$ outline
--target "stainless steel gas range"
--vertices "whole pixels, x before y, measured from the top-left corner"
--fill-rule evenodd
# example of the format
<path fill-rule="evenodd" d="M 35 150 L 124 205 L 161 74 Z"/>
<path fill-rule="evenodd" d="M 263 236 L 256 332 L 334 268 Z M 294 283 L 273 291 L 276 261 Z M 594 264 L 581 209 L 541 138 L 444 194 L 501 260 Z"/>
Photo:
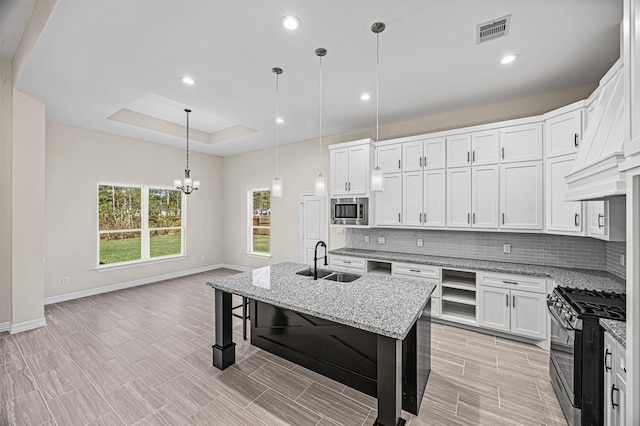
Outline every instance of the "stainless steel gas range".
<path fill-rule="evenodd" d="M 625 317 L 626 296 L 622 294 L 565 287 L 558 287 L 548 296 L 547 303 L 551 318 L 550 374 L 553 386 L 569 425 L 598 426 L 603 425 L 603 331 L 599 323 L 600 318 L 614 319 L 624 321 Z"/>

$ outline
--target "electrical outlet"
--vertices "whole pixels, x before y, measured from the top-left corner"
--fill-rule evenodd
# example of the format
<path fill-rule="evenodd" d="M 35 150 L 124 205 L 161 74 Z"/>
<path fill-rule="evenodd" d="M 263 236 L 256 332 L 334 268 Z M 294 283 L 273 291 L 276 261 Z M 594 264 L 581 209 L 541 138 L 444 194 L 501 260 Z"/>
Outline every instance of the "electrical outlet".
<path fill-rule="evenodd" d="M 364 236 L 364 241 L 365 243 L 369 243 L 370 241 L 370 237 L 367 235 Z"/>
<path fill-rule="evenodd" d="M 418 247 L 422 247 L 423 245 L 423 239 L 419 238 L 417 240 L 417 245 Z"/>
<path fill-rule="evenodd" d="M 625 255 L 623 254 L 620 255 L 620 259 L 619 261 L 621 266 L 625 266 Z"/>
<path fill-rule="evenodd" d="M 509 244 L 504 244 L 503 247 L 503 253 L 507 254 L 510 253 L 511 253 L 511 245 Z"/>
<path fill-rule="evenodd" d="M 63 285 L 67 285 L 71 282 L 69 282 L 69 277 L 64 276 L 64 277 L 61 278 L 61 284 Z"/>
<path fill-rule="evenodd" d="M 378 244 L 385 244 L 386 242 L 386 238 L 383 236 L 379 236 L 378 239 Z"/>

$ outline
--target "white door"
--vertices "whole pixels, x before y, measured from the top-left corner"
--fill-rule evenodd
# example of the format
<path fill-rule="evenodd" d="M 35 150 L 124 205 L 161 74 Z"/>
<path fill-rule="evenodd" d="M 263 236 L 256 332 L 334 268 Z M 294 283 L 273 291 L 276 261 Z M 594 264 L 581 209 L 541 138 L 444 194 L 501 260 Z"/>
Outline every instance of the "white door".
<path fill-rule="evenodd" d="M 563 155 L 576 153 L 580 142 L 582 131 L 582 108 L 547 120 L 545 122 L 546 157 L 549 158 Z"/>
<path fill-rule="evenodd" d="M 447 221 L 447 225 L 451 227 L 462 227 L 466 228 L 471 227 L 471 167 L 447 169 L 447 205 L 446 209 Z"/>
<path fill-rule="evenodd" d="M 499 148 L 499 130 L 492 130 L 481 132 L 473 133 L 471 140 L 472 152 L 471 157 L 472 165 L 479 165 L 497 164 L 499 156 L 498 154 Z"/>
<path fill-rule="evenodd" d="M 471 156 L 471 139 L 470 134 L 464 134 L 448 137 L 446 143 L 446 147 L 447 167 L 455 167 L 470 166 Z"/>
<path fill-rule="evenodd" d="M 401 226 L 402 196 L 402 173 L 394 173 L 392 174 L 384 174 L 384 191 L 375 193 L 376 201 L 375 207 L 376 209 L 375 221 L 376 219 L 376 226 Z"/>
<path fill-rule="evenodd" d="M 439 170 L 426 170 L 424 173 L 424 184 L 423 182 L 424 194 L 423 203 L 425 216 L 423 219 L 423 225 L 433 227 L 442 227 L 446 226 L 445 206 L 446 204 L 446 173 L 444 169 Z"/>
<path fill-rule="evenodd" d="M 403 173 L 403 208 L 402 210 L 403 214 L 402 223 L 406 226 L 422 226 L 423 190 L 423 172 L 418 171 L 416 172 Z"/>
<path fill-rule="evenodd" d="M 348 173 L 349 177 L 348 184 L 348 190 L 349 194 L 354 196 L 366 194 L 368 188 L 369 176 L 368 166 L 370 149 L 368 145 L 349 148 L 348 160 Z"/>
<path fill-rule="evenodd" d="M 582 206 L 582 202 L 573 202 L 565 201 L 566 192 L 568 191 L 568 186 L 565 180 L 565 176 L 569 174 L 573 168 L 575 161 L 575 155 L 557 157 L 546 161 L 546 225 L 548 231 L 555 231 L 564 234 L 571 234 L 582 235 L 583 231 L 582 220 L 583 222 Z"/>
<path fill-rule="evenodd" d="M 328 225 L 326 201 L 326 197 L 316 196 L 310 194 L 302 194 L 300 203 L 301 229 L 301 263 L 311 265 L 313 264 L 314 250 L 317 242 L 323 240 L 328 246 L 328 237 L 327 233 Z"/>
<path fill-rule="evenodd" d="M 424 141 L 424 160 L 423 165 L 425 169 L 442 169 L 446 167 L 445 157 L 445 148 L 446 138 L 436 138 Z"/>
<path fill-rule="evenodd" d="M 530 162 L 506 164 L 501 165 L 500 174 L 500 198 L 501 228 L 510 229 L 532 229 L 541 230 L 543 226 L 543 188 L 542 161 Z"/>
<path fill-rule="evenodd" d="M 377 166 L 381 169 L 382 173 L 392 173 L 401 172 L 401 166 L 402 146 L 398 144 L 394 145 L 382 146 L 377 148 Z"/>
<path fill-rule="evenodd" d="M 499 330 L 506 331 L 510 331 L 510 290 L 499 288 L 479 286 L 479 326 Z"/>
<path fill-rule="evenodd" d="M 330 150 L 330 182 L 331 194 L 332 196 L 339 195 L 344 195 L 348 193 L 347 187 L 348 179 L 348 169 L 349 165 L 348 156 L 348 149 L 344 148 L 345 149 L 336 149 Z"/>
<path fill-rule="evenodd" d="M 418 171 L 422 170 L 423 166 L 423 140 L 408 142 L 403 144 L 403 159 L 402 163 L 404 172 Z"/>
<path fill-rule="evenodd" d="M 525 125 L 513 126 L 501 129 L 500 133 L 501 155 L 501 160 L 503 163 L 512 162 L 542 160 L 543 143 L 542 134 L 542 123 L 534 123 Z"/>
<path fill-rule="evenodd" d="M 498 219 L 499 203 L 498 196 L 499 192 L 498 165 L 484 166 L 472 167 L 472 226 L 480 228 L 498 228 Z"/>
<path fill-rule="evenodd" d="M 544 294 L 515 290 L 511 290 L 511 331 L 521 335 L 539 339 L 546 339 L 546 318 L 547 314 L 546 299 L 546 295 Z"/>

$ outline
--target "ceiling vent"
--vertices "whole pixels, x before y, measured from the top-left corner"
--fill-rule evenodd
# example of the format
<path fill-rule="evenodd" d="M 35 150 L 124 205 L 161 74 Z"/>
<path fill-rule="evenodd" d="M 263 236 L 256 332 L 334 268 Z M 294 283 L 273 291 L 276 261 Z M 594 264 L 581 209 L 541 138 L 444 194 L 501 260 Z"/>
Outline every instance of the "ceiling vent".
<path fill-rule="evenodd" d="M 491 21 L 479 24 L 476 28 L 476 34 L 477 44 L 496 39 L 508 35 L 510 22 L 510 15 L 508 15 L 503 17 L 495 19 Z"/>

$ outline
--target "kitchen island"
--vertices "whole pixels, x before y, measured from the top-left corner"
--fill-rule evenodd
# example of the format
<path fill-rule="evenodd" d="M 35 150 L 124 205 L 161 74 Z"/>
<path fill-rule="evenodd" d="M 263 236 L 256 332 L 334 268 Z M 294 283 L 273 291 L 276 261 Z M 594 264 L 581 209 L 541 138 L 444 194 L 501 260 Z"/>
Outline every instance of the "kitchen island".
<path fill-rule="evenodd" d="M 378 416 L 375 425 L 392 426 L 405 423 L 400 417 L 401 409 L 417 414 L 430 370 L 430 297 L 436 285 L 429 283 L 374 274 L 366 274 L 352 282 L 338 282 L 297 275 L 298 271 L 309 269 L 305 265 L 286 262 L 215 280 L 206 284 L 215 289 L 215 344 L 213 348 L 213 365 L 222 370 L 235 363 L 235 345 L 232 340 L 231 299 L 232 293 L 251 299 L 251 343 L 263 349 L 378 398 Z"/>

